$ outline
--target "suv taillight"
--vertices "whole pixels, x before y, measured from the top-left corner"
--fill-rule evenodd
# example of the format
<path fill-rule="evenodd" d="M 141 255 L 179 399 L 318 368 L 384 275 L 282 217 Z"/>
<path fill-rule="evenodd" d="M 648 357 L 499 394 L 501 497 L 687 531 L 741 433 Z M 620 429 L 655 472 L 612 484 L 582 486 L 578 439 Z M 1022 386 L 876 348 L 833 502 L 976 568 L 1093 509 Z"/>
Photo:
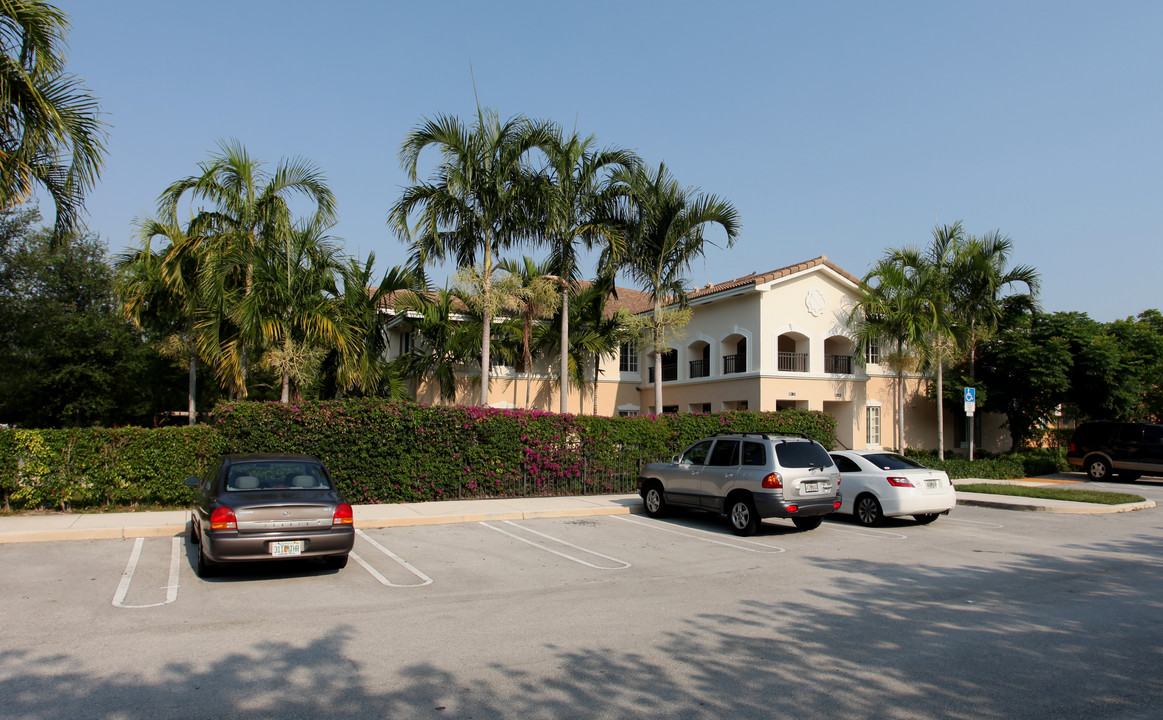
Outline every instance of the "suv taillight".
<path fill-rule="evenodd" d="M 1077 452 L 1076 445 L 1073 441 L 1069 443 L 1069 453 L 1073 454 Z"/>
<path fill-rule="evenodd" d="M 782 489 L 783 487 L 781 476 L 777 473 L 770 473 L 762 479 L 762 488 L 775 489 Z"/>
<path fill-rule="evenodd" d="M 333 517 L 333 526 L 338 525 L 353 525 L 353 510 L 350 504 L 346 503 L 340 503 L 335 509 Z"/>
<path fill-rule="evenodd" d="M 886 479 L 891 486 L 898 487 L 914 487 L 913 483 L 906 478 L 902 477 L 886 477 Z"/>
<path fill-rule="evenodd" d="M 210 518 L 212 530 L 233 530 L 237 529 L 237 523 L 235 514 L 230 508 L 224 507 L 218 507 L 213 510 Z"/>

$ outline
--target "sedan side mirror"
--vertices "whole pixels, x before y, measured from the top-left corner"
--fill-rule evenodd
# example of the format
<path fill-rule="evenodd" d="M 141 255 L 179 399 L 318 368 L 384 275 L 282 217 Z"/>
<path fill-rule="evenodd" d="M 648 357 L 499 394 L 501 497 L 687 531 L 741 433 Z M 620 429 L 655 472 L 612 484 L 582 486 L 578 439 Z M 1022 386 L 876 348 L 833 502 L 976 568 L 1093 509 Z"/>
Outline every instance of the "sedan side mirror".
<path fill-rule="evenodd" d="M 681 456 L 677 454 L 672 456 L 671 461 L 674 464 L 681 464 Z"/>
<path fill-rule="evenodd" d="M 200 482 L 200 478 L 194 476 L 186 477 L 185 485 L 189 487 L 197 487 Z"/>

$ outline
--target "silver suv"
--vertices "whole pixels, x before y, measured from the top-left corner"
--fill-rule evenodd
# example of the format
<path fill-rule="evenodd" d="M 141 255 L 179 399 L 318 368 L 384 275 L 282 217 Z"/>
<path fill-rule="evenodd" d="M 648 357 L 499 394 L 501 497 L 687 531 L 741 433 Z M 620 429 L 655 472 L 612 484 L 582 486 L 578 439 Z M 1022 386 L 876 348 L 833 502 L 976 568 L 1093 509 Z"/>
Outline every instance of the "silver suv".
<path fill-rule="evenodd" d="M 726 515 L 734 532 L 741 536 L 754 535 L 762 518 L 776 517 L 791 518 L 798 529 L 809 530 L 821 525 L 822 516 L 839 508 L 841 476 L 831 457 L 822 445 L 806 437 L 752 433 L 722 435 L 699 440 L 669 462 L 649 463 L 643 467 L 638 482 L 646 513 L 652 517 L 662 517 L 671 505 L 706 510 Z"/>

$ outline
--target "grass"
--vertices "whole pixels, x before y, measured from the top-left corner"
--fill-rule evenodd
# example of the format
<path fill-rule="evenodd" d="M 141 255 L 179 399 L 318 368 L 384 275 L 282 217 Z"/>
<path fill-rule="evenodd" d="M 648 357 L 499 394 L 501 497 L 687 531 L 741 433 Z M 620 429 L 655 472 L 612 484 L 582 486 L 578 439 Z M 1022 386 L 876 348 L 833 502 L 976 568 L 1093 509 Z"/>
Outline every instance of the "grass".
<path fill-rule="evenodd" d="M 956 491 L 1026 497 L 1043 499 L 1062 500 L 1110 505 L 1141 502 L 1146 501 L 1144 497 L 1132 494 L 1061 488 L 1023 486 L 1015 485 L 986 483 L 956 484 Z"/>

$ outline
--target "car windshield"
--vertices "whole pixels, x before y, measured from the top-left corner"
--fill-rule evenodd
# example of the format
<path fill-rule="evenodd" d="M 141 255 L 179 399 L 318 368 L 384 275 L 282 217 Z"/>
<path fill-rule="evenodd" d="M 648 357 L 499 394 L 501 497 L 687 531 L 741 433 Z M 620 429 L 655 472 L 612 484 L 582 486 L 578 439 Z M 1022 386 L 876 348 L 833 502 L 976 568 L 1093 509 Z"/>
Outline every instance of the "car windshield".
<path fill-rule="evenodd" d="M 864 458 L 878 468 L 884 470 L 895 470 L 924 469 L 927 467 L 909 458 L 893 453 L 864 454 Z"/>
<path fill-rule="evenodd" d="M 780 465 L 786 468 L 799 468 L 826 467 L 834 465 L 831 458 L 823 447 L 813 442 L 797 442 L 780 442 L 776 444 L 776 455 Z"/>
<path fill-rule="evenodd" d="M 322 468 L 316 463 L 297 461 L 268 460 L 236 463 L 231 466 L 225 489 L 230 492 L 278 489 L 283 490 L 308 490 L 331 489 L 331 484 Z"/>

